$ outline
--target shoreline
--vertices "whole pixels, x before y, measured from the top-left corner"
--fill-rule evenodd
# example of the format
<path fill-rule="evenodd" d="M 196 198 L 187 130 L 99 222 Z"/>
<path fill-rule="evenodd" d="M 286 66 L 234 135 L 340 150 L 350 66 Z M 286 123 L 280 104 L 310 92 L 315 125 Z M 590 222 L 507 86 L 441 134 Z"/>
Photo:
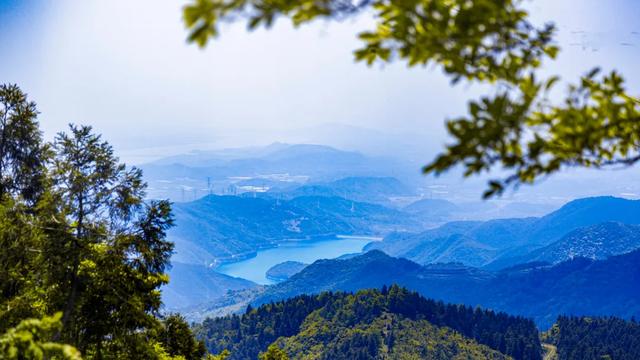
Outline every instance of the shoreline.
<path fill-rule="evenodd" d="M 321 235 L 316 235 L 303 238 L 293 238 L 283 239 L 272 245 L 274 246 L 264 246 L 250 252 L 232 255 L 231 257 L 221 258 L 217 258 L 209 265 L 213 270 L 217 270 L 223 266 L 249 260 L 256 257 L 260 251 L 275 249 L 279 247 L 283 244 L 308 243 L 315 243 L 327 241 L 332 241 L 346 239 L 369 240 L 372 242 L 382 241 L 383 237 L 368 235 L 354 235 L 332 234 L 323 234 Z"/>

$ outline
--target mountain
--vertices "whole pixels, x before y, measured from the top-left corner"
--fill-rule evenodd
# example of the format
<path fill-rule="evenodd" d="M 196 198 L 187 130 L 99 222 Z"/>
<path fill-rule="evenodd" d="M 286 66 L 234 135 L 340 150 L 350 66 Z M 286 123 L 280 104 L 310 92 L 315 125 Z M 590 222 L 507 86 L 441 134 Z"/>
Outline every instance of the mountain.
<path fill-rule="evenodd" d="M 265 180 L 276 188 L 285 189 L 291 184 L 300 185 L 309 182 L 328 182 L 347 177 L 384 177 L 395 175 L 405 178 L 415 174 L 415 166 L 388 158 L 370 156 L 357 152 L 341 150 L 323 145 L 301 144 L 274 144 L 264 148 L 237 149 L 215 152 L 194 152 L 189 154 L 170 157 L 140 166 L 145 175 L 145 179 L 150 185 L 149 196 L 153 198 L 169 198 L 176 201 L 194 200 L 207 193 L 230 194 L 255 191 L 242 182 L 253 179 Z"/>
<path fill-rule="evenodd" d="M 640 200 L 630 200 L 608 196 L 600 197 L 585 198 L 572 201 L 563 206 L 558 210 L 551 213 L 539 219 L 531 229 L 528 238 L 531 243 L 549 244 L 571 231 L 578 228 L 597 224 L 610 221 L 614 221 L 629 224 L 640 224 Z"/>
<path fill-rule="evenodd" d="M 162 296 L 163 302 L 167 309 L 183 308 L 204 302 L 208 302 L 221 297 L 226 294 L 229 290 L 239 290 L 256 288 L 256 284 L 247 280 L 233 277 L 218 273 L 214 269 L 201 265 L 185 264 L 177 262 L 172 262 L 171 267 L 168 272 L 170 278 L 170 282 L 162 288 Z"/>
<path fill-rule="evenodd" d="M 287 280 L 278 284 L 268 287 L 251 303 L 258 305 L 291 297 L 301 294 L 316 293 L 324 291 L 355 291 L 365 288 L 377 288 L 390 284 L 398 284 L 418 291 L 428 288 L 432 291 L 427 296 L 439 299 L 455 297 L 457 292 L 466 287 L 475 288 L 477 284 L 484 283 L 495 277 L 494 273 L 458 264 L 442 264 L 423 266 L 411 261 L 401 258 L 393 258 L 379 251 L 371 251 L 362 255 L 342 260 L 318 260 Z"/>
<path fill-rule="evenodd" d="M 302 196 L 290 200 L 287 203 L 300 209 L 311 216 L 312 220 L 328 218 L 332 220 L 336 219 L 351 225 L 352 232 L 342 232 L 334 231 L 334 233 L 345 234 L 353 234 L 357 235 L 362 234 L 384 235 L 396 231 L 409 231 L 412 229 L 422 229 L 424 224 L 411 216 L 401 211 L 390 208 L 380 205 L 354 201 L 338 197 L 310 196 Z"/>
<path fill-rule="evenodd" d="M 504 218 L 507 217 L 511 218 L 526 217 L 533 217 L 531 216 L 539 217 L 554 211 L 558 208 L 555 204 L 541 203 L 515 202 L 511 202 L 499 208 L 496 211 L 495 218 L 500 217 Z"/>
<path fill-rule="evenodd" d="M 523 219 L 504 219 L 481 222 L 475 222 L 465 221 L 448 223 L 438 228 L 427 230 L 419 234 L 407 233 L 399 233 L 387 235 L 382 242 L 372 243 L 366 246 L 365 250 L 379 249 L 393 256 L 403 257 L 422 264 L 438 262 L 461 262 L 471 266 L 483 266 L 491 262 L 503 254 L 526 244 L 523 238 L 526 236 L 526 229 L 533 225 L 535 218 L 527 218 Z"/>
<path fill-rule="evenodd" d="M 603 222 L 614 221 L 629 224 L 640 224 L 640 201 L 609 197 L 596 197 L 572 201 L 555 211 L 541 218 L 501 219 L 482 222 L 459 222 L 447 224 L 439 228 L 425 231 L 417 234 L 392 234 L 380 242 L 370 244 L 367 249 L 380 249 L 393 256 L 404 257 L 423 264 L 433 262 L 460 262 L 474 266 L 485 266 L 499 259 L 507 263 L 515 263 L 504 260 L 525 255 L 532 251 L 549 245 L 557 241 L 570 232 L 582 227 L 595 225 Z"/>
<path fill-rule="evenodd" d="M 403 211 L 426 220 L 428 223 L 437 224 L 441 224 L 459 218 L 459 214 L 461 210 L 459 206 L 449 201 L 442 199 L 421 199 L 403 207 Z"/>
<path fill-rule="evenodd" d="M 392 204 L 396 202 L 396 198 L 415 196 L 415 191 L 397 179 L 392 177 L 361 177 L 348 177 L 325 183 L 315 183 L 304 185 L 290 191 L 284 192 L 282 194 L 289 197 L 308 196 L 336 196 L 352 200 L 371 203 Z"/>
<path fill-rule="evenodd" d="M 361 290 L 354 294 L 341 292 L 297 296 L 287 300 L 266 304 L 256 308 L 249 307 L 245 314 L 205 320 L 202 324 L 196 326 L 195 331 L 211 352 L 218 353 L 226 349 L 230 351 L 230 359 L 254 359 L 272 343 L 281 348 L 293 359 L 402 359 L 406 358 L 437 359 L 541 359 L 541 350 L 537 330 L 530 320 L 475 308 L 446 304 L 427 299 L 418 294 L 396 286 L 379 290 Z"/>
<path fill-rule="evenodd" d="M 175 204 L 173 208 L 176 226 L 169 231 L 168 236 L 175 244 L 176 248 L 172 260 L 177 262 L 201 265 L 237 260 L 255 255 L 257 250 L 276 246 L 278 242 L 294 239 L 305 240 L 330 237 L 337 235 L 370 235 L 383 234 L 398 230 L 419 229 L 422 225 L 404 213 L 378 205 L 356 202 L 336 197 L 299 197 L 289 200 L 282 200 L 271 198 L 210 195 L 193 202 Z"/>
<path fill-rule="evenodd" d="M 266 278 L 277 281 L 281 281 L 285 280 L 289 278 L 293 275 L 299 272 L 307 266 L 309 265 L 307 264 L 295 261 L 286 261 L 275 265 L 266 271 Z"/>
<path fill-rule="evenodd" d="M 510 357 L 464 336 L 449 328 L 435 326 L 427 321 L 407 319 L 395 314 L 384 314 L 364 322 L 361 322 L 354 326 L 347 326 L 336 324 L 336 320 L 323 317 L 310 315 L 303 324 L 298 334 L 275 342 L 294 359 L 309 359 L 313 358 L 343 360 L 360 359 L 443 359 L 461 359 L 478 360 L 495 359 L 506 360 Z M 331 327 L 332 331 L 328 334 L 324 332 L 313 332 L 317 328 L 326 328 Z M 341 326 L 335 330 L 336 325 Z"/>
<path fill-rule="evenodd" d="M 605 260 L 596 260 L 577 258 L 552 266 L 523 266 L 499 272 L 493 272 L 457 264 L 438 264 L 422 266 L 406 259 L 390 257 L 379 251 L 371 251 L 360 256 L 343 260 L 320 260 L 310 265 L 286 281 L 267 287 L 251 304 L 258 305 L 306 293 L 316 293 L 324 291 L 352 291 L 395 283 L 419 292 L 425 296 L 449 302 L 480 306 L 532 318 L 543 328 L 549 327 L 560 314 L 581 315 L 611 315 L 627 318 L 640 315 L 640 251 L 612 257 Z"/>
<path fill-rule="evenodd" d="M 557 241 L 545 247 L 533 251 L 523 256 L 498 260 L 486 267 L 498 269 L 515 265 L 519 263 L 540 262 L 545 262 L 553 264 L 577 257 L 582 257 L 592 259 L 605 259 L 610 256 L 627 253 L 640 248 L 640 225 L 629 225 L 617 222 L 607 222 L 599 224 L 580 228 L 567 234 Z"/>
<path fill-rule="evenodd" d="M 153 165 L 159 165 L 182 164 L 191 167 L 205 167 L 219 165 L 229 161 L 241 159 L 254 158 L 262 158 L 268 156 L 273 153 L 283 150 L 291 145 L 284 143 L 276 142 L 265 146 L 253 146 L 233 148 L 227 148 L 216 150 L 194 150 L 187 153 L 164 157 L 148 164 Z"/>
<path fill-rule="evenodd" d="M 456 203 L 443 199 L 430 199 L 426 198 L 418 200 L 403 207 L 403 211 L 405 211 L 421 218 L 426 222 L 437 226 L 447 222 L 456 221 L 483 221 L 494 219 L 535 217 L 544 215 L 558 208 L 554 204 L 546 203 L 512 202 L 494 201 L 472 202 L 462 202 Z"/>
<path fill-rule="evenodd" d="M 404 207 L 403 210 L 409 213 L 415 214 L 419 214 L 439 216 L 448 215 L 452 213 L 460 210 L 460 208 L 455 204 L 449 201 L 442 199 L 421 199 L 410 204 Z"/>

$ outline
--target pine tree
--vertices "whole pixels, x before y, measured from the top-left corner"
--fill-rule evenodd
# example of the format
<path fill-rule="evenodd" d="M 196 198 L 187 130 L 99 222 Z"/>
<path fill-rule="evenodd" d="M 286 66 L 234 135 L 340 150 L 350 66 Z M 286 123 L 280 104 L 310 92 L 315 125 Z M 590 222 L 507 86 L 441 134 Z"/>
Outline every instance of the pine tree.
<path fill-rule="evenodd" d="M 0 85 L 0 200 L 8 195 L 16 196 L 32 205 L 43 191 L 43 182 L 46 171 L 45 165 L 48 160 L 48 148 L 44 144 L 37 120 L 37 112 L 35 103 L 27 100 L 27 96 L 15 85 Z"/>
<path fill-rule="evenodd" d="M 64 313 L 62 320 L 63 330 L 59 336 L 84 352 L 93 350 L 99 358 L 106 347 L 110 353 L 126 352 L 132 345 L 144 343 L 140 330 L 157 326 L 156 314 L 161 304 L 158 288 L 169 281 L 164 272 L 174 245 L 165 239 L 167 230 L 172 224 L 170 204 L 166 201 L 143 202 L 146 185 L 142 180 L 142 172 L 137 168 L 127 169 L 113 154 L 113 149 L 88 127 L 71 125 L 69 134 L 60 133 L 54 143 L 55 154 L 52 178 L 59 211 L 66 225 L 65 233 L 56 236 L 60 249 L 67 256 L 62 272 L 54 281 L 64 283 L 59 305 Z"/>

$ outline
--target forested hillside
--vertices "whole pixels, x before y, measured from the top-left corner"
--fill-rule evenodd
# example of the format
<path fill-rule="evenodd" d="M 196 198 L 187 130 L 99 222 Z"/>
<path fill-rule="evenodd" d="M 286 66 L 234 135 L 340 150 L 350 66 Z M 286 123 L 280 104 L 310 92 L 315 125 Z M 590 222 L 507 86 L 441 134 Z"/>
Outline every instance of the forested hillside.
<path fill-rule="evenodd" d="M 554 266 L 524 266 L 501 272 L 492 272 L 456 264 L 444 264 L 423 266 L 402 258 L 392 258 L 378 251 L 372 251 L 360 256 L 343 260 L 321 260 L 310 265 L 284 282 L 268 287 L 253 301 L 253 305 L 267 303 L 306 293 L 317 293 L 323 291 L 355 291 L 362 288 L 380 287 L 386 284 L 396 283 L 418 292 L 425 296 L 449 302 L 480 306 L 532 318 L 543 330 L 552 325 L 558 316 L 563 314 L 584 315 L 612 315 L 628 318 L 640 316 L 640 251 L 596 261 L 582 258 L 573 259 Z"/>
<path fill-rule="evenodd" d="M 640 325 L 635 321 L 626 321 L 618 318 L 610 317 L 597 318 L 589 317 L 573 317 L 561 316 L 553 327 L 543 337 L 544 341 L 556 346 L 559 360 L 600 360 L 604 359 L 619 360 L 633 360 L 640 359 Z"/>
<path fill-rule="evenodd" d="M 174 210 L 176 227 L 169 231 L 169 238 L 176 244 L 176 252 L 172 259 L 178 262 L 202 265 L 216 263 L 253 256 L 258 249 L 273 247 L 279 242 L 291 239 L 307 240 L 351 234 L 363 235 L 384 234 L 393 231 L 413 230 L 421 228 L 421 223 L 415 219 L 400 211 L 373 204 L 357 202 L 338 197 L 309 196 L 297 197 L 290 200 L 281 200 L 269 197 L 263 198 L 210 195 L 193 202 L 174 204 Z"/>
<path fill-rule="evenodd" d="M 378 359 L 387 356 L 398 358 L 417 356 L 432 359 L 506 359 L 506 354 L 516 359 L 541 359 L 541 349 L 537 330 L 531 320 L 464 306 L 450 305 L 426 299 L 418 294 L 396 286 L 379 290 L 363 290 L 353 294 L 340 292 L 298 296 L 284 301 L 266 304 L 254 309 L 249 307 L 245 314 L 207 320 L 196 328 L 197 336 L 204 340 L 209 350 L 215 352 L 226 350 L 231 352 L 231 359 L 249 359 L 254 358 L 276 340 L 292 358 L 347 359 Z"/>

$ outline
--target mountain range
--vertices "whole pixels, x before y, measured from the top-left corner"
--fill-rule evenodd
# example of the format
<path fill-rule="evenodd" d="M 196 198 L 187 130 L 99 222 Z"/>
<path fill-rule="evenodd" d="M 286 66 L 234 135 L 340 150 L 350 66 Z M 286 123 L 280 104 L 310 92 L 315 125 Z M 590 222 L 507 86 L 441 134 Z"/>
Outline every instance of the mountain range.
<path fill-rule="evenodd" d="M 461 262 L 467 265 L 480 267 L 485 266 L 494 269 L 499 268 L 500 264 L 512 265 L 518 261 L 509 259 L 527 255 L 531 252 L 550 245 L 572 231 L 585 227 L 613 221 L 628 224 L 640 224 L 640 201 L 611 197 L 596 197 L 576 200 L 568 203 L 552 213 L 539 218 L 500 219 L 480 222 L 468 221 L 448 223 L 438 228 L 418 233 L 400 233 L 388 235 L 382 242 L 373 243 L 367 246 L 366 250 L 379 249 L 393 256 L 403 257 L 422 264 L 438 262 Z"/>
<path fill-rule="evenodd" d="M 420 265 L 406 259 L 391 257 L 379 251 L 372 251 L 346 260 L 320 260 L 308 266 L 285 281 L 265 288 L 251 303 L 257 305 L 291 297 L 300 294 L 318 293 L 324 291 L 353 291 L 364 288 L 379 287 L 390 284 L 398 284 L 419 292 L 424 296 L 454 303 L 461 303 L 474 306 L 479 305 L 487 308 L 533 318 L 541 328 L 548 328 L 560 314 L 579 315 L 610 315 L 628 318 L 640 316 L 640 250 L 626 254 L 614 256 L 604 260 L 577 258 L 551 266 L 529 265 L 496 272 L 455 264 Z"/>
<path fill-rule="evenodd" d="M 161 159 L 141 166 L 150 185 L 149 196 L 153 198 L 167 198 L 182 202 L 195 199 L 209 193 L 224 194 L 232 194 L 255 191 L 254 184 L 268 184 L 267 188 L 258 190 L 264 191 L 270 188 L 288 188 L 294 185 L 302 185 L 308 182 L 328 182 L 347 177 L 384 177 L 393 176 L 413 181 L 418 177 L 414 166 L 393 159 L 375 156 L 369 156 L 358 152 L 341 150 L 324 145 L 275 143 L 269 146 L 243 149 L 233 149 L 209 152 L 198 152 Z"/>
<path fill-rule="evenodd" d="M 630 225 L 617 222 L 605 222 L 598 224 L 579 228 L 570 232 L 557 241 L 547 246 L 534 250 L 526 255 L 499 260 L 491 264 L 490 267 L 497 268 L 503 268 L 523 263 L 542 262 L 554 264 L 577 257 L 602 260 L 614 255 L 623 254 L 640 248 L 640 225 Z"/>
<path fill-rule="evenodd" d="M 483 220 L 505 218 L 516 218 L 536 216 L 542 216 L 556 209 L 557 205 L 546 203 L 510 202 L 503 204 L 488 201 L 480 202 L 462 202 L 456 203 L 443 199 L 433 198 L 423 198 L 407 205 L 402 208 L 403 211 L 427 219 L 434 224 L 442 224 L 447 222 L 465 220 Z"/>

